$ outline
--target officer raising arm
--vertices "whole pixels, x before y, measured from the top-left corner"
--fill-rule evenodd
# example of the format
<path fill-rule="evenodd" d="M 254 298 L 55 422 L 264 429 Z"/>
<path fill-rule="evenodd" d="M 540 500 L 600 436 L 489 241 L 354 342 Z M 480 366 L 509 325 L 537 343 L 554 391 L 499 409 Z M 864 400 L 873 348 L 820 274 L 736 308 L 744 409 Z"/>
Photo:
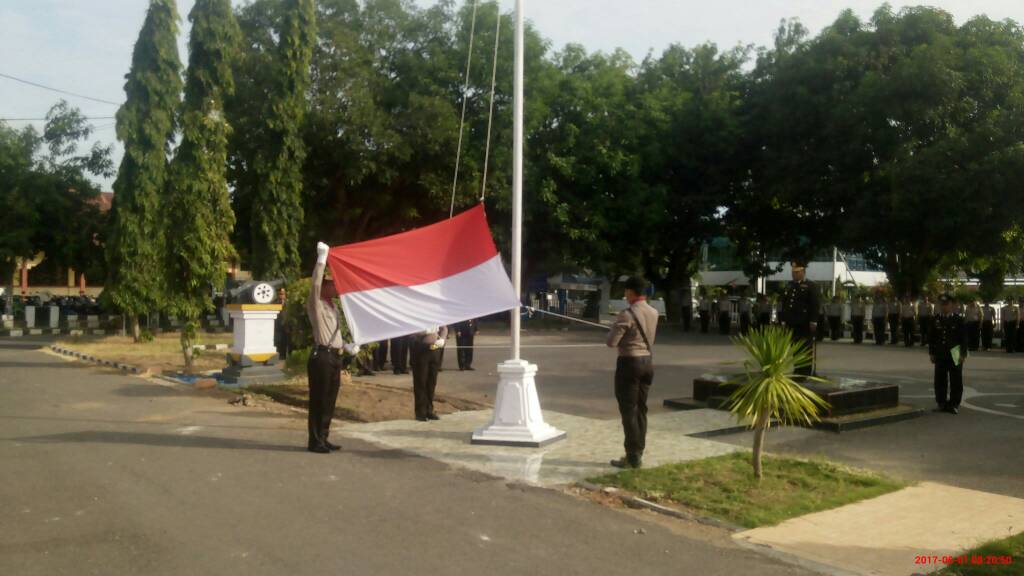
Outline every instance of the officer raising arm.
<path fill-rule="evenodd" d="M 344 344 L 340 332 L 340 317 L 333 299 L 338 296 L 333 281 L 324 277 L 329 247 L 322 242 L 317 245 L 317 260 L 313 272 L 310 292 L 307 304 L 307 312 L 311 325 L 314 344 L 307 367 L 309 390 L 308 437 L 308 450 L 315 453 L 327 453 L 341 448 L 327 440 L 342 376 L 343 354 L 355 355 L 360 348 L 354 344 Z M 345 379 L 349 378 L 346 370 Z"/>

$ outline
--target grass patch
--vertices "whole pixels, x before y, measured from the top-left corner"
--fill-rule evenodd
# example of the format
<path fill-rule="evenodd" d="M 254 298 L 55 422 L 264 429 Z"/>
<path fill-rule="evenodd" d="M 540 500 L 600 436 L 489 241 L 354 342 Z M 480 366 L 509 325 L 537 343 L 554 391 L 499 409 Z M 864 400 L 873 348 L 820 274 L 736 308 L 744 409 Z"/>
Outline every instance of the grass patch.
<path fill-rule="evenodd" d="M 180 344 L 180 335 L 176 333 L 167 333 L 154 336 L 153 341 L 134 343 L 132 338 L 120 336 L 92 337 L 87 336 L 64 338 L 58 341 L 57 345 L 102 359 L 147 368 L 158 368 L 162 370 L 181 370 L 185 366 Z M 227 364 L 225 351 L 204 351 L 195 357 L 195 370 L 200 371 L 223 369 Z M 198 336 L 197 344 L 230 344 L 233 338 L 232 334 L 209 334 L 203 333 Z"/>
<path fill-rule="evenodd" d="M 947 566 L 936 574 L 943 576 L 979 576 L 984 575 L 1019 576 L 1024 575 L 1024 531 L 1011 537 L 989 542 L 958 555 L 966 557 L 970 560 L 970 564 Z M 1012 559 L 1010 564 L 985 564 L 986 559 L 1007 558 Z M 981 560 L 975 565 L 974 560 Z"/>
<path fill-rule="evenodd" d="M 775 524 L 787 519 L 871 498 L 903 488 L 905 484 L 871 472 L 853 469 L 825 461 L 769 456 L 764 457 L 764 476 L 760 484 L 753 476 L 749 451 L 730 454 L 694 461 L 620 472 L 591 479 L 592 483 L 625 489 L 647 499 L 678 503 L 702 514 L 748 528 Z"/>

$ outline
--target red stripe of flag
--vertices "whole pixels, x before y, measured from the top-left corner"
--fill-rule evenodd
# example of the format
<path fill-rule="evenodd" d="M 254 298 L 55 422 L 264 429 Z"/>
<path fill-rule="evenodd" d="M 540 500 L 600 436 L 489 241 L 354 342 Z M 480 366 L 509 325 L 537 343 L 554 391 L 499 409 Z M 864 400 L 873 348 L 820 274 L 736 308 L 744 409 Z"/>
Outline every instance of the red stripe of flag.
<path fill-rule="evenodd" d="M 327 260 L 340 296 L 354 292 L 397 286 L 415 286 L 439 280 L 465 271 L 481 264 L 494 257 L 497 252 L 486 218 L 483 203 L 448 220 L 407 232 L 363 242 L 331 248 Z"/>

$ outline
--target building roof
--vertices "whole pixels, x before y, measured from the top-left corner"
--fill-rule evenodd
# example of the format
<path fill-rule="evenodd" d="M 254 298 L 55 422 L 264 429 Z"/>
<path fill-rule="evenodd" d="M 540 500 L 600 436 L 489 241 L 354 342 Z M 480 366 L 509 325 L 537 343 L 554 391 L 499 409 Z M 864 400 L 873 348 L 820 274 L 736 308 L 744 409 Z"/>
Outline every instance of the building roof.
<path fill-rule="evenodd" d="M 101 192 L 93 201 L 99 208 L 101 212 L 107 212 L 111 209 L 112 205 L 113 197 L 113 192 Z"/>

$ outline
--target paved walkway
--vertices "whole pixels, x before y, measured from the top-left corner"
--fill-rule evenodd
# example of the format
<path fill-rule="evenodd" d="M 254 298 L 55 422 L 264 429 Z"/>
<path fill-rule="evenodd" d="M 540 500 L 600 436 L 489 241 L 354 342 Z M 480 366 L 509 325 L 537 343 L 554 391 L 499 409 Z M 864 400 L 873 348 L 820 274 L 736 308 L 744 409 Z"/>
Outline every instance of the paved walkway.
<path fill-rule="evenodd" d="M 946 556 L 955 556 L 984 542 L 1009 536 L 1024 531 L 1024 500 L 1016 498 L 928 482 L 869 500 L 788 520 L 776 526 L 754 529 L 733 535 L 737 541 L 768 547 L 775 551 L 858 574 L 885 576 L 903 576 L 934 571 L 944 566 L 941 559 Z M 1020 563 L 1024 558 L 1015 558 Z"/>
<path fill-rule="evenodd" d="M 340 428 L 341 433 L 386 447 L 403 450 L 443 462 L 454 467 L 468 469 L 511 480 L 546 486 L 570 484 L 583 479 L 615 471 L 607 462 L 623 454 L 621 424 L 616 420 L 595 419 L 545 411 L 545 421 L 568 433 L 566 439 L 541 448 L 527 448 L 475 445 L 470 443 L 472 431 L 491 422 L 492 410 L 456 413 L 435 422 L 393 421 L 365 424 L 347 424 Z M 716 410 L 694 410 L 656 414 L 649 417 L 647 445 L 644 461 L 647 466 L 697 459 L 734 452 L 742 448 L 688 435 L 696 433 L 712 431 L 738 426 L 736 419 L 728 413 Z"/>

